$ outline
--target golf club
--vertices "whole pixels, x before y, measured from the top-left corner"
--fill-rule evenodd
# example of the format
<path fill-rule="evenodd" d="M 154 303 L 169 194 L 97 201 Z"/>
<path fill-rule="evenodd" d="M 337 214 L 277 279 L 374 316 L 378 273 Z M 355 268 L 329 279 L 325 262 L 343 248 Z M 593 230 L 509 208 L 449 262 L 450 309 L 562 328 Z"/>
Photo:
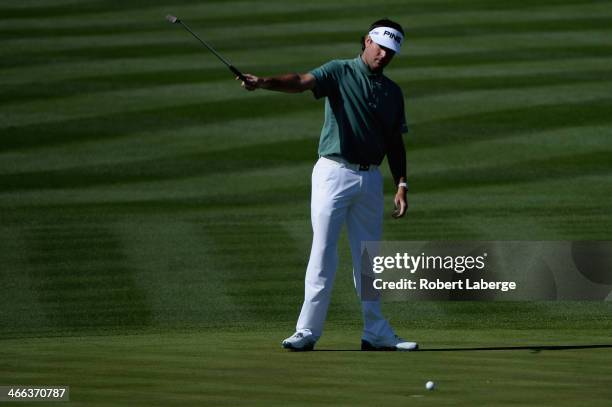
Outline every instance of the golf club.
<path fill-rule="evenodd" d="M 243 82 L 247 81 L 245 76 L 236 68 L 228 61 L 224 58 L 213 48 L 203 40 L 195 33 L 182 21 L 177 17 L 173 15 L 167 15 L 166 18 L 170 23 L 175 24 L 180 24 L 188 31 L 209 50 L 220 60 L 228 67 L 231 72 L 240 78 Z"/>

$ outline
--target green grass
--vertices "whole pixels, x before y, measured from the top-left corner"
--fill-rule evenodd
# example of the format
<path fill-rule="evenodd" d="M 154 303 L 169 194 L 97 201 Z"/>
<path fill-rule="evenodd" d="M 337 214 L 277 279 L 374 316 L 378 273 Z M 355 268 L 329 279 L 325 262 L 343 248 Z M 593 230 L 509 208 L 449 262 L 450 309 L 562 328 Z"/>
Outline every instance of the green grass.
<path fill-rule="evenodd" d="M 609 376 L 610 348 L 530 351 L 533 346 L 612 344 L 611 302 L 388 302 L 384 310 L 400 334 L 420 341 L 424 349 L 514 347 L 519 349 L 381 354 L 352 352 L 284 353 L 278 341 L 292 333 L 303 293 L 303 276 L 310 247 L 309 200 L 310 177 L 323 117 L 323 104 L 310 96 L 242 91 L 223 66 L 184 31 L 165 22 L 164 15 L 175 13 L 244 71 L 262 75 L 309 70 L 333 58 L 354 58 L 359 51 L 358 38 L 372 20 L 386 15 L 401 22 L 407 30 L 406 46 L 386 71 L 403 89 L 411 132 L 406 137 L 410 188 L 408 217 L 400 221 L 384 218 L 385 240 L 610 240 L 612 225 L 609 203 L 612 192 L 612 53 L 610 1 L 562 0 L 531 1 L 385 1 L 375 4 L 361 1 L 261 2 L 5 0 L 0 7 L 0 238 L 0 384 L 69 384 L 74 404 L 342 405 L 403 404 L 458 405 L 604 405 L 612 398 L 604 379 Z M 352 284 L 347 238 L 341 236 L 340 263 L 326 330 L 318 349 L 353 350 L 359 343 L 360 312 Z M 391 213 L 392 181 L 385 167 L 387 213 Z M 436 392 L 423 391 L 428 378 L 440 384 Z"/>
<path fill-rule="evenodd" d="M 283 329 L 269 328 L 265 330 L 186 332 L 95 337 L 41 338 L 3 342 L 4 346 L 0 351 L 2 369 L 15 372 L 10 383 L 70 384 L 70 398 L 74 405 L 161 405 L 178 404 L 237 405 L 370 405 L 382 402 L 390 404 L 455 405 L 546 405 L 573 406 L 585 401 L 594 406 L 606 406 L 612 393 L 608 385 L 609 365 L 612 360 L 609 348 L 542 350 L 546 346 L 578 346 L 588 343 L 602 343 L 610 339 L 599 330 L 556 330 L 554 335 L 545 330 L 510 330 L 420 329 L 413 332 L 427 348 L 443 351 L 399 353 L 363 353 L 358 351 L 359 329 L 330 330 L 320 342 L 319 351 L 308 353 L 285 353 L 278 350 L 278 341 L 285 333 Z M 485 342 L 509 348 L 504 350 L 469 350 L 482 347 Z M 426 380 L 434 380 L 438 386 L 435 391 L 425 391 Z"/>

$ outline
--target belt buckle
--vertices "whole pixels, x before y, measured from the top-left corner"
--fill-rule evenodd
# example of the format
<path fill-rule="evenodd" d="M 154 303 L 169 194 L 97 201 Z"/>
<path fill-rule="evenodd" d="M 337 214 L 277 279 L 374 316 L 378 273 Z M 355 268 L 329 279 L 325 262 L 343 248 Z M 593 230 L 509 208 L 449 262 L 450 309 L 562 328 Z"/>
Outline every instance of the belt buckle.
<path fill-rule="evenodd" d="M 359 171 L 368 171 L 370 166 L 369 164 L 359 164 Z"/>

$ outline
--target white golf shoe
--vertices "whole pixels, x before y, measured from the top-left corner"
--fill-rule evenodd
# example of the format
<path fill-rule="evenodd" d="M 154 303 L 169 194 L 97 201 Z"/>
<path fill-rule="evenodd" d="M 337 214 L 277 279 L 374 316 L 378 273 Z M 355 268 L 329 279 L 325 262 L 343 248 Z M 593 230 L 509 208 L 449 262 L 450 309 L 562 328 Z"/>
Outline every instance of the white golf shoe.
<path fill-rule="evenodd" d="M 382 338 L 371 341 L 362 339 L 361 344 L 361 351 L 413 351 L 418 350 L 418 344 L 414 342 L 407 341 L 396 335 L 392 337 Z"/>
<path fill-rule="evenodd" d="M 288 338 L 282 341 L 282 348 L 289 349 L 295 351 L 309 351 L 313 350 L 316 340 L 312 334 L 307 332 L 296 332 L 295 334 Z"/>

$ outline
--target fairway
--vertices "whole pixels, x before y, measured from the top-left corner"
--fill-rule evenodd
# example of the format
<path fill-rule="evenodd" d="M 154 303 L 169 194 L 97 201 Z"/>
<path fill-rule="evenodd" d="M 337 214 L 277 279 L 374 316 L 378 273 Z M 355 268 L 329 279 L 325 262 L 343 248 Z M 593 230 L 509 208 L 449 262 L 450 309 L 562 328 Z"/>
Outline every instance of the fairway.
<path fill-rule="evenodd" d="M 405 46 L 384 72 L 403 89 L 410 132 L 404 136 L 408 162 L 409 208 L 405 219 L 391 219 L 394 185 L 385 161 L 382 167 L 385 185 L 384 241 L 493 240 L 612 240 L 612 1 L 524 0 L 342 1 L 201 1 L 3 0 L 0 6 L 0 334 L 0 385 L 68 385 L 74 405 L 523 405 L 544 406 L 609 405 L 612 395 L 612 306 L 610 301 L 568 302 L 385 302 L 384 311 L 400 336 L 420 342 L 423 353 L 358 353 L 361 323 L 360 306 L 353 287 L 348 240 L 344 231 L 339 244 L 339 266 L 325 332 L 314 353 L 283 352 L 279 342 L 293 333 L 304 292 L 304 274 L 311 245 L 310 185 L 325 105 L 309 92 L 293 95 L 262 91 L 246 92 L 220 62 L 183 29 L 164 20 L 167 14 L 176 14 L 243 72 L 262 76 L 309 71 L 330 60 L 355 58 L 360 50 L 359 40 L 372 21 L 386 16 L 403 24 L 406 32 Z M 434 380 L 439 388 L 427 393 L 425 381 Z"/>

